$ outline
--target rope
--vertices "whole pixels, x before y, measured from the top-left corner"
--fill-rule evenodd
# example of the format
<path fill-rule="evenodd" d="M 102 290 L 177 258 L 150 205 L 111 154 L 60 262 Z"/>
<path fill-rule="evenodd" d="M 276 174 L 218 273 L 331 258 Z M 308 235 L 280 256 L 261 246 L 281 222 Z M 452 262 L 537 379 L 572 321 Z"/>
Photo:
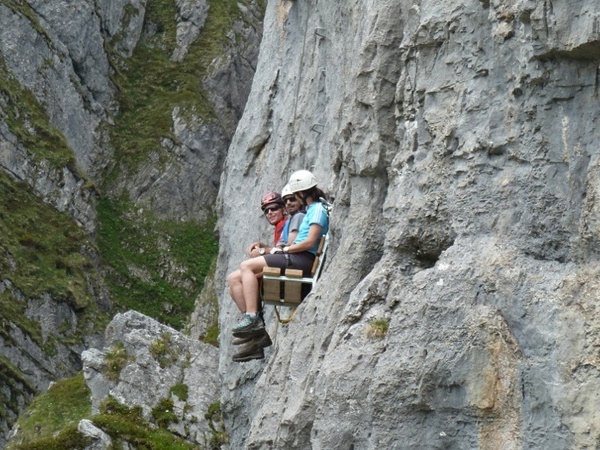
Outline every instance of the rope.
<path fill-rule="evenodd" d="M 279 312 L 278 307 L 279 306 L 274 306 L 276 315 L 279 322 L 283 324 L 287 324 L 287 323 L 291 322 L 296 312 L 297 308 L 298 307 L 294 307 L 290 316 L 286 318 L 282 319 Z"/>

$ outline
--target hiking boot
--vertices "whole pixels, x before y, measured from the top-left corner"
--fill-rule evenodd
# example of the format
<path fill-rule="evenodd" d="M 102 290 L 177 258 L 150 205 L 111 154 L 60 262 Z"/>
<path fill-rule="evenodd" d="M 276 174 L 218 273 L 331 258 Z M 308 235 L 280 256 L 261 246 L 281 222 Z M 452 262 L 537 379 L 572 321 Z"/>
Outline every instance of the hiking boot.
<path fill-rule="evenodd" d="M 263 348 L 267 347 L 272 345 L 272 342 L 266 330 L 261 336 L 253 338 L 249 341 L 244 344 L 237 353 L 233 356 L 232 361 L 238 362 L 250 360 L 255 359 L 264 359 L 264 353 Z"/>
<path fill-rule="evenodd" d="M 241 351 L 236 354 L 232 356 L 232 361 L 236 362 L 240 362 L 249 361 L 255 359 L 264 359 L 264 352 L 263 348 L 253 348 L 246 351 Z"/>
<path fill-rule="evenodd" d="M 238 337 L 250 337 L 254 336 L 256 337 L 261 335 L 265 332 L 264 329 L 264 323 L 258 314 L 254 318 L 246 313 L 245 312 L 242 321 L 235 325 L 232 330 L 233 336 Z"/>
<path fill-rule="evenodd" d="M 257 336 L 253 336 L 252 334 L 248 334 L 248 335 L 240 337 L 234 337 L 230 342 L 234 345 L 241 345 L 251 341 L 252 339 L 256 339 Z"/>

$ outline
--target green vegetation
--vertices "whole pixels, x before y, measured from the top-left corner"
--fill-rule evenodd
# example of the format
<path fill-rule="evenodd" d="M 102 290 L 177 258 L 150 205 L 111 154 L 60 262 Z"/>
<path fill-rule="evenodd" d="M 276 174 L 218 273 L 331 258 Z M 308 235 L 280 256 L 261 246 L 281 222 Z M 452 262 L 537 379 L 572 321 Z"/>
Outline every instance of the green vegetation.
<path fill-rule="evenodd" d="M 170 392 L 178 397 L 178 399 L 185 402 L 188 398 L 189 393 L 189 389 L 187 385 L 183 383 L 178 383 L 171 388 Z"/>
<path fill-rule="evenodd" d="M 148 0 L 143 34 L 131 58 L 125 60 L 112 53 L 115 66 L 121 68 L 113 80 L 119 88 L 118 101 L 121 110 L 111 137 L 116 152 L 118 172 L 132 170 L 147 160 L 149 153 L 154 151 L 160 155 L 160 138 L 173 139 L 171 113 L 178 106 L 183 117 L 198 116 L 208 123 L 215 120 L 214 111 L 200 82 L 207 72 L 207 67 L 231 45 L 228 35 L 231 31 L 234 20 L 245 20 L 237 3 L 245 4 L 248 0 L 209 0 L 209 15 L 199 36 L 191 45 L 188 53 L 180 63 L 171 59 L 176 46 L 175 2 L 171 1 Z M 111 46 L 119 45 L 116 40 Z"/>
<path fill-rule="evenodd" d="M 132 448 L 157 450 L 183 450 L 198 449 L 198 447 L 178 438 L 163 428 L 155 428 L 149 423 L 143 420 L 141 416 L 141 408 L 135 407 L 130 409 L 125 406 L 120 404 L 114 399 L 109 397 L 102 406 L 100 414 L 92 417 L 93 423 L 112 437 L 114 448 L 121 448 L 121 444 L 125 442 L 130 443 Z"/>
<path fill-rule="evenodd" d="M 85 274 L 94 270 L 91 260 L 85 252 L 85 248 L 93 248 L 93 244 L 82 229 L 78 227 L 71 217 L 60 213 L 36 197 L 29 187 L 21 183 L 15 183 L 3 173 L 0 173 L 0 247 L 3 255 L 0 260 L 0 270 L 26 297 L 35 298 L 44 293 L 50 294 L 54 300 L 68 302 L 76 311 L 89 306 L 93 303 L 89 293 Z"/>
<path fill-rule="evenodd" d="M 164 428 L 177 419 L 172 412 L 172 402 L 167 400 L 159 403 L 152 413 L 157 419 L 158 428 L 142 419 L 140 407 L 128 408 L 109 396 L 101 406 L 99 414 L 90 417 L 91 413 L 90 395 L 81 373 L 75 377 L 57 382 L 45 393 L 36 398 L 30 406 L 19 419 L 19 441 L 9 445 L 6 450 L 64 450 L 82 449 L 91 442 L 77 431 L 77 423 L 87 417 L 99 428 L 109 435 L 113 441 L 113 448 L 120 448 L 126 441 L 133 448 L 157 450 L 185 450 L 198 449 L 198 447 L 175 436 Z"/>
<path fill-rule="evenodd" d="M 7 447 L 11 450 L 55 449 L 59 450 L 84 448 L 85 440 L 77 431 L 77 425 L 80 420 L 89 416 L 91 412 L 90 393 L 85 383 L 83 374 L 81 373 L 72 378 L 61 380 L 55 383 L 43 394 L 35 398 L 26 411 L 18 420 L 19 432 L 19 441 L 23 443 Z"/>
<path fill-rule="evenodd" d="M 172 399 L 161 399 L 157 404 L 152 410 L 152 415 L 154 420 L 156 424 L 165 429 L 172 423 L 177 423 L 178 419 L 173 410 L 174 406 Z"/>
<path fill-rule="evenodd" d="M 0 172 L 0 271 L 3 280 L 10 280 L 10 288 L 0 292 L 0 335 L 11 343 L 8 322 L 17 326 L 50 355 L 55 353 L 58 339 L 64 343 L 78 342 L 84 334 L 103 328 L 108 321 L 108 316 L 100 311 L 90 293 L 89 284 L 100 278 L 89 254 L 93 252 L 94 245 L 72 218 L 59 212 L 39 199 L 26 184 L 13 182 L 5 173 Z M 78 314 L 78 329 L 73 333 L 43 338 L 38 320 L 28 318 L 25 311 L 29 304 L 22 298 L 38 298 L 45 294 L 50 295 L 53 301 L 68 303 Z M 71 324 L 60 324 L 66 327 Z"/>
<path fill-rule="evenodd" d="M 117 382 L 123 369 L 127 364 L 130 359 L 122 342 L 116 342 L 107 354 L 104 360 L 104 368 L 103 373 L 110 381 Z"/>
<path fill-rule="evenodd" d="M 217 401 L 210 405 L 205 417 L 208 422 L 211 432 L 209 440 L 209 449 L 219 449 L 224 445 L 229 443 L 229 437 L 225 431 L 222 416 L 220 401 Z"/>
<path fill-rule="evenodd" d="M 163 333 L 159 339 L 151 344 L 150 352 L 154 359 L 158 361 L 161 368 L 171 367 L 177 360 L 179 356 L 179 350 L 173 343 L 171 339 L 172 337 L 170 333 Z"/>
<path fill-rule="evenodd" d="M 0 57 L 0 94 L 7 102 L 1 106 L 0 111 L 11 132 L 15 135 L 21 145 L 27 149 L 36 161 L 47 160 L 53 168 L 60 168 L 67 166 L 77 173 L 74 154 L 68 146 L 65 137 L 57 129 L 52 126 L 44 109 L 32 92 L 21 86 L 17 80 L 10 74 Z"/>
<path fill-rule="evenodd" d="M 387 334 L 389 327 L 389 319 L 383 318 L 374 319 L 370 321 L 367 327 L 366 332 L 367 336 L 374 339 L 380 339 L 384 338 Z"/>
<path fill-rule="evenodd" d="M 48 436 L 14 445 L 9 445 L 7 450 L 84 450 L 88 445 L 92 443 L 92 439 L 79 433 L 77 428 L 77 424 L 69 424 L 54 436 Z"/>
<path fill-rule="evenodd" d="M 194 302 L 203 285 L 204 279 L 217 255 L 217 242 L 213 232 L 214 226 L 214 218 L 202 225 L 169 221 L 159 221 L 150 214 L 138 215 L 132 206 L 124 201 L 113 201 L 104 198 L 98 205 L 99 228 L 98 235 L 98 242 L 104 261 L 111 269 L 105 277 L 113 295 L 113 301 L 122 309 L 132 309 L 154 318 L 177 329 L 182 328 L 194 307 Z M 169 280 L 165 275 L 170 267 L 179 267 L 178 273 L 169 273 Z"/>

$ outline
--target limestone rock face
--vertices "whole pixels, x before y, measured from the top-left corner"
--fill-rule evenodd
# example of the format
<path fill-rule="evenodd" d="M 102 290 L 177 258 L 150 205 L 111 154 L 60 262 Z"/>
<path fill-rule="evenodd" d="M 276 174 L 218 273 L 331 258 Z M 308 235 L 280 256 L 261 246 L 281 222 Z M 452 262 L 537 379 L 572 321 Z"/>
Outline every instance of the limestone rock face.
<path fill-rule="evenodd" d="M 595 313 L 599 302 L 598 190 L 600 185 L 597 69 L 600 57 L 597 2 L 581 0 L 562 5 L 538 1 L 439 2 L 275 0 L 269 2 L 257 70 L 249 100 L 232 142 L 223 172 L 219 204 L 221 251 L 216 280 L 222 280 L 222 404 L 233 448 L 340 449 L 356 448 L 553 449 L 594 447 L 600 436 L 593 399 L 600 386 Z M 281 188 L 293 170 L 312 169 L 321 185 L 335 197 L 330 248 L 321 280 L 289 325 L 278 325 L 267 309 L 268 328 L 274 341 L 264 362 L 231 363 L 230 330 L 239 316 L 226 291 L 225 277 L 244 257 L 244 243 L 272 235 L 257 209 L 261 193 Z M 388 330 L 377 334 L 377 324 L 388 322 Z"/>
<path fill-rule="evenodd" d="M 106 329 L 105 347 L 87 350 L 82 355 L 84 363 L 84 375 L 91 392 L 93 413 L 97 413 L 102 402 L 110 395 L 122 404 L 129 407 L 140 406 L 144 419 L 154 423 L 153 410 L 169 403 L 173 406 L 173 412 L 177 419 L 168 426 L 171 431 L 193 442 L 201 444 L 210 432 L 208 423 L 204 416 L 210 405 L 218 399 L 219 391 L 218 361 L 219 353 L 217 348 L 192 339 L 137 312 L 131 311 L 123 314 L 117 314 Z M 111 370 L 117 351 L 122 359 L 117 372 Z"/>

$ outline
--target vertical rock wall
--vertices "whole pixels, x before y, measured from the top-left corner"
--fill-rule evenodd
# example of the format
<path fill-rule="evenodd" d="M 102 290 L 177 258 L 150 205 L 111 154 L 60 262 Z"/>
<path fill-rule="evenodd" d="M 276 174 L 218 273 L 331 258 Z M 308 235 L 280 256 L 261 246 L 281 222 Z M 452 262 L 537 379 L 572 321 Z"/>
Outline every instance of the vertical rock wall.
<path fill-rule="evenodd" d="M 332 220 L 331 245 L 322 279 L 289 326 L 277 325 L 268 311 L 269 330 L 275 339 L 265 361 L 232 364 L 228 332 L 238 316 L 223 284 L 221 293 L 223 405 L 233 448 L 346 449 L 414 448 L 493 449 L 534 448 L 555 449 L 596 447 L 600 432 L 593 400 L 599 388 L 596 311 L 599 302 L 598 227 L 598 66 L 600 55 L 597 2 L 582 0 L 561 4 L 545 1 L 395 1 L 271 0 L 268 5 L 263 42 L 252 92 L 230 149 L 220 191 L 221 250 L 217 278 L 222 280 L 242 260 L 244 243 L 270 232 L 260 217 L 257 202 L 263 192 L 281 187 L 292 170 L 309 168 L 336 199 Z M 374 319 L 390 321 L 385 338 L 372 333 Z"/>

